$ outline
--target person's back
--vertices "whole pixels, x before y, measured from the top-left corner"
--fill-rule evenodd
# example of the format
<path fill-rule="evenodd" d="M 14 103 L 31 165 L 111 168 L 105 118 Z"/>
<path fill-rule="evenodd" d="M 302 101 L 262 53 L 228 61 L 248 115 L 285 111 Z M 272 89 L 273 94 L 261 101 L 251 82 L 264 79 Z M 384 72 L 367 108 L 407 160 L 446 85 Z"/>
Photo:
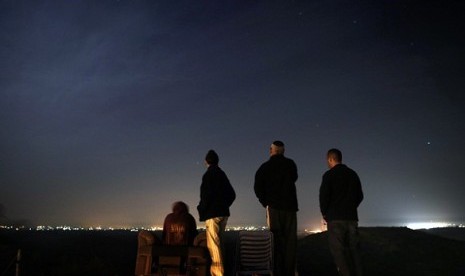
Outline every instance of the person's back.
<path fill-rule="evenodd" d="M 229 209 L 235 199 L 235 192 L 230 183 L 224 171 L 215 164 L 208 167 L 207 171 L 202 178 L 201 193 L 201 200 L 198 206 L 200 221 L 204 221 L 211 218 L 218 217 L 229 217 L 231 213 Z"/>
<path fill-rule="evenodd" d="M 194 218 L 188 211 L 188 206 L 183 202 L 177 202 L 173 204 L 173 212 L 168 215 L 165 219 L 163 229 L 162 238 L 163 244 L 172 245 L 192 245 L 194 239 L 197 234 L 196 223 Z"/>
<path fill-rule="evenodd" d="M 264 207 L 268 206 L 280 210 L 297 211 L 298 209 L 296 190 L 295 183 L 298 177 L 297 172 L 297 168 L 294 161 L 282 155 L 275 155 L 270 157 L 270 159 L 262 165 L 256 173 L 254 188 L 257 196 Z"/>
<path fill-rule="evenodd" d="M 274 275 L 279 276 L 283 276 L 294 275 L 295 271 L 297 240 L 297 216 L 298 206 L 295 181 L 296 182 L 298 178 L 297 167 L 294 161 L 284 156 L 285 147 L 283 141 L 274 141 L 270 147 L 270 159 L 260 166 L 255 175 L 254 191 L 260 203 L 266 208 L 267 216 L 267 223 L 271 232 L 273 233 L 274 247 Z"/>
<path fill-rule="evenodd" d="M 337 164 L 330 170 L 325 173 L 323 177 L 323 181 L 324 185 L 321 188 L 321 205 L 325 214 L 325 219 L 329 221 L 334 220 L 343 220 L 358 221 L 357 208 L 362 200 L 363 196 L 360 180 L 355 171 L 343 164 Z"/>
<path fill-rule="evenodd" d="M 200 221 L 205 221 L 207 245 L 211 258 L 210 274 L 213 276 L 224 276 L 224 265 L 223 234 L 225 230 L 230 213 L 229 209 L 235 199 L 236 195 L 234 190 L 225 173 L 218 167 L 219 159 L 217 153 L 213 150 L 209 150 L 205 158 L 205 162 L 207 169 L 202 178 L 202 182 L 200 188 L 200 201 L 197 207 Z"/>
<path fill-rule="evenodd" d="M 342 163 L 342 154 L 340 150 L 333 148 L 328 151 L 326 156 L 329 169 L 323 176 L 319 196 L 321 212 L 328 228 L 328 237 L 329 247 L 338 270 L 339 275 L 346 276 L 354 275 L 361 276 L 363 271 L 359 248 L 358 219 L 357 208 L 363 200 L 363 193 L 360 180 L 357 173 Z"/>

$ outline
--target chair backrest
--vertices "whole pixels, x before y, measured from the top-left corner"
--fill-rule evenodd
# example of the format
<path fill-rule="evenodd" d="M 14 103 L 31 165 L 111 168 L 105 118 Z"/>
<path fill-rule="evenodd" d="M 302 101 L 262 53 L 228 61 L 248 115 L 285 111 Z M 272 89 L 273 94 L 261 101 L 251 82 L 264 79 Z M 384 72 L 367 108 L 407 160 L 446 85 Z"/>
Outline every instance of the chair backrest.
<path fill-rule="evenodd" d="M 193 244 L 195 246 L 207 247 L 207 240 L 206 233 L 205 231 L 201 231 L 195 238 Z"/>
<path fill-rule="evenodd" d="M 151 233 L 145 230 L 141 230 L 138 235 L 138 247 L 136 261 L 135 271 L 135 275 L 151 275 L 152 255 L 152 246 L 156 241 L 156 237 Z"/>
<path fill-rule="evenodd" d="M 237 274 L 241 274 L 241 272 L 268 272 L 272 275 L 273 265 L 273 237 L 271 231 L 239 231 L 239 238 L 237 248 Z"/>
<path fill-rule="evenodd" d="M 207 247 L 195 246 L 184 246 L 162 245 L 155 245 L 152 252 L 155 259 L 158 259 L 157 269 L 160 275 L 189 275 L 204 276 L 208 275 L 210 260 L 210 258 Z"/>

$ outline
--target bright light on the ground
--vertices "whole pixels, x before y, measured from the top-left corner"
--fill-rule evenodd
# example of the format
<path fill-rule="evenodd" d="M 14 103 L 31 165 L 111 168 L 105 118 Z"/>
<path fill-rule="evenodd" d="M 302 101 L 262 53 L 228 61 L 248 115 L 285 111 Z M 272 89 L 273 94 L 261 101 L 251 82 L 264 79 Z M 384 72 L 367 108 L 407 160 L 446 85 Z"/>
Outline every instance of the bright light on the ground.
<path fill-rule="evenodd" d="M 407 227 L 414 230 L 421 229 L 425 229 L 438 228 L 454 226 L 452 224 L 443 222 L 422 222 L 420 223 L 411 223 L 407 224 Z"/>

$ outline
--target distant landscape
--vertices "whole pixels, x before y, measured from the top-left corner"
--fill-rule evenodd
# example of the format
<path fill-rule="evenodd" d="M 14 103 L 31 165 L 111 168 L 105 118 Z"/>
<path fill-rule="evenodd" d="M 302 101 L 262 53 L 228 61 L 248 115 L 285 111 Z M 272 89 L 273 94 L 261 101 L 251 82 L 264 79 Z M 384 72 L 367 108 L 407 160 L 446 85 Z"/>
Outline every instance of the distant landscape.
<path fill-rule="evenodd" d="M 413 230 L 403 227 L 371 227 L 369 228 L 360 228 L 362 257 L 365 271 L 365 275 L 375 275 L 379 276 L 386 275 L 438 275 L 465 275 L 465 228 L 445 228 L 438 231 L 434 229 L 426 230 Z M 321 233 L 308 236 L 300 240 L 298 251 L 298 264 L 300 275 L 332 275 L 336 276 L 337 274 L 327 246 L 327 233 Z M 441 236 L 435 234 L 440 231 Z M 454 237 L 458 239 L 449 238 Z"/>
<path fill-rule="evenodd" d="M 18 249 L 21 249 L 20 275 L 133 275 L 134 271 L 137 248 L 137 232 L 119 230 L 111 231 L 57 231 L 8 230 L 2 229 L 0 235 L 0 275 L 15 275 L 15 259 Z M 465 228 L 443 228 L 424 230 L 413 230 L 403 227 L 360 227 L 362 257 L 366 275 L 453 275 L 465 275 Z M 299 239 L 298 248 L 298 271 L 300 276 L 337 276 L 336 269 L 332 261 L 327 244 L 327 234 L 325 232 L 306 236 Z M 236 231 L 229 231 L 227 235 L 226 253 L 227 257 L 226 269 L 228 275 L 233 275 L 234 270 Z"/>

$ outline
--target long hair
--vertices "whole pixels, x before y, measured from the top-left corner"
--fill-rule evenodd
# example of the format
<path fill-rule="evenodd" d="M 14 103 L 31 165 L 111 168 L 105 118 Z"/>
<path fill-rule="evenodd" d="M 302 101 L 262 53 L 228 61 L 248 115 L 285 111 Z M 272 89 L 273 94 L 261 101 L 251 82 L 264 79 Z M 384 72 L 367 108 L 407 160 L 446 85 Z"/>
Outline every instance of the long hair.
<path fill-rule="evenodd" d="M 173 203 L 172 208 L 172 212 L 176 214 L 188 213 L 189 212 L 189 208 L 187 204 L 181 201 L 176 201 L 178 202 Z"/>

